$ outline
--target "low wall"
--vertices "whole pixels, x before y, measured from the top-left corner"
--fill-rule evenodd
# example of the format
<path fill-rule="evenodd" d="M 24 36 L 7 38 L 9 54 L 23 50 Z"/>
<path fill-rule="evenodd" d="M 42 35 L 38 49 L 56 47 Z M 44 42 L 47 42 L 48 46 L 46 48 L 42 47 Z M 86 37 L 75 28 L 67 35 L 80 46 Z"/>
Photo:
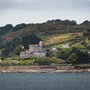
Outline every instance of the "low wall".
<path fill-rule="evenodd" d="M 39 72 L 40 68 L 37 66 L 10 66 L 10 72 Z"/>
<path fill-rule="evenodd" d="M 75 67 L 73 66 L 57 66 L 55 67 L 59 70 L 68 70 L 75 69 Z"/>
<path fill-rule="evenodd" d="M 49 66 L 49 65 L 43 65 L 43 66 L 5 66 L 5 67 L 2 67 L 0 66 L 0 72 L 64 72 L 65 71 L 65 72 L 69 72 L 70 71 L 70 72 L 73 72 L 74 70 L 75 72 L 78 70 L 80 70 L 80 69 L 76 69 L 76 67 L 73 66 Z M 86 70 L 85 68 L 84 70 Z M 76 70 L 76 71 L 75 71 Z"/>

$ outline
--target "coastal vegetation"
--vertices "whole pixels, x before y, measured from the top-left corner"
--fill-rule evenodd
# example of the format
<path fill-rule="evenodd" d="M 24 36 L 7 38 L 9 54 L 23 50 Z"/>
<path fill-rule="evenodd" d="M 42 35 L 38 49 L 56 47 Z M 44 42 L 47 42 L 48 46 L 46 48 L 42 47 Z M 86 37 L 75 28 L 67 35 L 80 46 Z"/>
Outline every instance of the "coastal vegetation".
<path fill-rule="evenodd" d="M 50 20 L 44 23 L 30 24 L 24 24 L 24 23 L 14 26 L 10 24 L 6 25 L 7 26 L 0 27 L 0 59 L 4 61 L 0 62 L 0 65 L 4 66 L 7 65 L 67 65 L 84 64 L 89 64 L 90 62 L 90 56 L 88 52 L 90 52 L 90 21 L 87 21 L 87 20 L 80 24 L 77 24 L 76 21 L 64 20 L 56 19 L 58 20 Z M 23 51 L 24 51 L 29 48 L 29 44 L 38 44 L 39 41 L 43 40 L 43 45 L 47 52 L 47 57 L 43 58 L 19 58 L 20 52 Z M 57 52 L 50 51 L 51 49 L 51 47 L 55 48 L 59 51 Z M 67 45 L 68 44 L 70 48 L 64 48 L 63 45 Z"/>

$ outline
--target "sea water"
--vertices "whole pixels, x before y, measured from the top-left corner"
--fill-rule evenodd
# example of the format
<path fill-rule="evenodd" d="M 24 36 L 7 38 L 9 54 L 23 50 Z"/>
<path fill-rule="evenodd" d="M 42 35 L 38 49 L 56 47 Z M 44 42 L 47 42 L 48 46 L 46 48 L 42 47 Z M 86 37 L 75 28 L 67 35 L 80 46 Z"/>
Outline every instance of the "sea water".
<path fill-rule="evenodd" d="M 90 73 L 0 73 L 0 90 L 90 90 Z"/>

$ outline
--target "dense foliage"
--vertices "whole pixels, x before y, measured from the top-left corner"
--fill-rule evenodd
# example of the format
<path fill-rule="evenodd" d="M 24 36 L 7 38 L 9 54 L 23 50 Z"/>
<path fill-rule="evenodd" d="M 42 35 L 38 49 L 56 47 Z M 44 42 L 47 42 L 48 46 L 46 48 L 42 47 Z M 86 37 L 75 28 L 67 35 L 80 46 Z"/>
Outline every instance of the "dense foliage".
<path fill-rule="evenodd" d="M 80 32 L 84 32 L 83 35 L 84 36 L 89 36 L 90 34 L 90 22 L 88 21 L 84 21 L 83 23 L 79 24 L 76 23 L 76 21 L 64 20 L 57 19 L 55 20 L 50 20 L 44 23 L 30 24 L 24 24 L 24 23 L 16 25 L 17 26 L 12 26 L 11 24 L 5 25 L 7 26 L 0 27 L 0 48 L 2 52 L 2 57 L 6 57 L 10 55 L 11 55 L 12 51 L 13 53 L 18 55 L 20 53 L 21 49 L 21 48 L 18 47 L 21 45 L 23 45 L 25 48 L 26 49 L 28 48 L 29 44 L 38 44 L 41 39 L 42 36 L 43 40 L 44 40 L 45 36 L 49 37 L 47 36 L 58 34 L 56 35 L 71 33 Z M 51 57 L 52 56 L 57 56 L 62 59 L 67 60 L 68 57 L 73 53 L 77 54 L 77 55 L 79 59 L 75 61 L 82 63 L 87 62 L 88 62 L 87 59 L 88 61 L 88 56 L 87 52 L 84 52 L 76 50 L 77 51 L 73 50 L 72 49 L 72 53 L 68 51 L 63 50 L 58 53 L 58 55 L 55 54 L 57 53 L 52 53 Z M 79 37 L 77 41 L 76 38 L 74 39 L 76 40 L 73 40 L 78 42 L 78 40 L 82 39 L 82 37 Z M 88 44 L 88 49 L 90 48 L 90 44 Z M 79 58 L 82 57 L 84 58 Z M 51 47 L 50 45 L 49 47 Z M 83 56 L 80 56 L 81 55 Z"/>
<path fill-rule="evenodd" d="M 0 27 L 0 35 L 3 35 L 9 33 L 7 32 L 12 32 L 23 29 L 24 28 L 27 26 L 29 26 L 23 23 L 21 24 L 17 24 L 14 28 L 12 24 L 8 24 L 2 27 Z"/>
<path fill-rule="evenodd" d="M 1 27 L 0 28 L 0 35 L 6 34 L 7 33 L 13 30 L 13 26 L 10 24 L 5 25 L 7 26 Z"/>
<path fill-rule="evenodd" d="M 70 63 L 74 64 L 77 63 L 75 64 L 80 63 L 89 63 L 90 61 L 90 57 L 88 53 L 89 52 L 85 52 L 80 50 L 76 48 L 73 48 L 69 50 L 60 50 L 58 54 L 58 57 L 65 60 L 67 63 Z"/>
<path fill-rule="evenodd" d="M 20 53 L 22 46 L 22 45 L 27 49 L 30 43 L 31 44 L 38 44 L 41 39 L 35 35 L 24 35 L 21 39 L 17 38 L 13 39 L 12 41 L 8 41 L 5 45 L 3 50 L 2 51 L 2 55 L 0 56 L 5 57 L 9 55 L 11 54 L 9 53 L 12 53 L 13 51 L 13 53 L 18 55 Z"/>
<path fill-rule="evenodd" d="M 13 52 L 15 54 L 20 55 L 20 51 L 21 52 L 23 48 L 21 48 L 25 46 L 21 45 L 17 47 L 16 48 Z"/>
<path fill-rule="evenodd" d="M 80 49 L 74 48 L 73 48 L 71 52 L 72 53 L 76 53 L 76 54 L 78 58 L 75 62 L 76 63 L 89 63 L 90 62 L 90 58 L 88 52 L 82 51 L 78 50 Z"/>
<path fill-rule="evenodd" d="M 63 60 L 67 59 L 68 55 L 69 57 L 69 52 L 65 50 L 61 50 L 59 51 L 57 56 L 59 57 L 57 58 L 65 59 Z"/>
<path fill-rule="evenodd" d="M 87 36 L 86 37 L 90 36 L 90 29 L 88 29 L 83 32 L 83 36 Z"/>
<path fill-rule="evenodd" d="M 20 39 L 16 38 L 11 41 L 8 41 L 5 45 L 3 50 L 2 51 L 2 55 L 0 56 L 4 57 L 8 56 L 11 52 L 13 52 L 16 48 L 17 47 L 20 45 L 21 41 Z"/>
<path fill-rule="evenodd" d="M 34 63 L 36 63 L 40 65 L 50 65 L 52 63 L 56 63 L 57 61 L 55 59 L 51 58 L 37 58 Z"/>
<path fill-rule="evenodd" d="M 76 54 L 77 53 L 72 53 L 67 59 L 67 63 L 69 63 L 73 64 L 77 61 L 78 57 Z"/>
<path fill-rule="evenodd" d="M 26 48 L 24 49 L 28 49 L 29 48 L 29 44 L 39 44 L 39 41 L 41 41 L 41 39 L 35 35 L 31 34 L 33 35 L 24 35 L 22 38 L 22 45 Z"/>

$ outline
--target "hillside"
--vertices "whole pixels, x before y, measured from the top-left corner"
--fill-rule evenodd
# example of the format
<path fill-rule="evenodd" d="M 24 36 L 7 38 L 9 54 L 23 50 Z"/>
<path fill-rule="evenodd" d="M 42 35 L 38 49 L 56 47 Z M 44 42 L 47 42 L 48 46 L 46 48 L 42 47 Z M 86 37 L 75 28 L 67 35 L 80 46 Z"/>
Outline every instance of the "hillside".
<path fill-rule="evenodd" d="M 5 54 L 5 52 L 8 52 L 8 54 L 6 54 L 6 56 L 12 52 L 15 48 L 21 44 L 21 39 L 24 37 L 22 36 L 34 34 L 38 36 L 40 38 L 41 38 L 44 44 L 44 46 L 49 47 L 53 46 L 54 47 L 61 47 L 63 45 L 68 43 L 72 47 L 76 47 L 78 45 L 81 49 L 81 47 L 86 48 L 83 46 L 79 44 L 81 43 L 83 39 L 82 34 L 83 31 L 87 29 L 90 29 L 90 22 L 88 21 L 84 21 L 83 23 L 79 24 L 76 23 L 76 21 L 65 20 L 61 20 L 57 19 L 58 20 L 50 20 L 44 23 L 30 24 L 19 24 L 14 27 L 13 26 L 9 24 L 3 27 L 0 27 L 0 47 L 1 51 L 3 49 Z M 11 48 L 7 47 L 9 46 L 13 47 Z"/>
<path fill-rule="evenodd" d="M 45 36 L 41 37 L 44 42 L 45 46 L 47 47 L 51 47 L 62 48 L 63 45 L 69 44 L 70 47 L 75 47 L 84 51 L 88 51 L 90 49 L 87 49 L 82 43 L 84 39 L 85 41 L 85 38 L 83 38 L 82 33 L 83 32 L 78 32 L 80 33 L 73 33 L 59 34 L 55 35 Z"/>

